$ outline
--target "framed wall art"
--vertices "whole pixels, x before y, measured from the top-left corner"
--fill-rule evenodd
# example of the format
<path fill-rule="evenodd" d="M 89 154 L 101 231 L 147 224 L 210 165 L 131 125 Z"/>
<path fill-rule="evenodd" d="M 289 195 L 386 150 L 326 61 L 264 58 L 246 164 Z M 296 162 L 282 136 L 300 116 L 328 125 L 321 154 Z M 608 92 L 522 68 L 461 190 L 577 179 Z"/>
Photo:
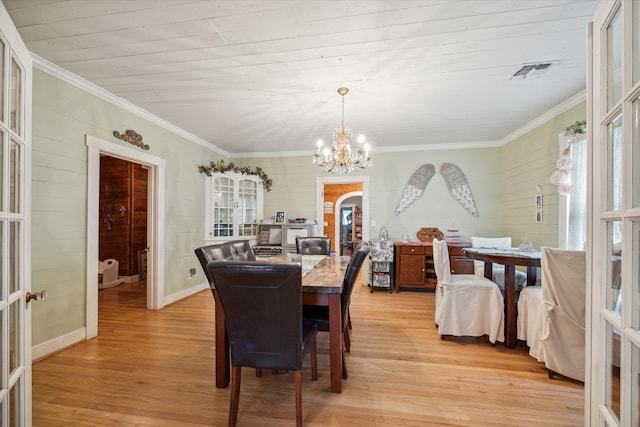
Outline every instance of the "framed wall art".
<path fill-rule="evenodd" d="M 285 211 L 276 211 L 275 214 L 275 223 L 284 223 L 285 221 L 285 215 L 286 217 Z"/>
<path fill-rule="evenodd" d="M 541 209 L 536 209 L 535 214 L 535 222 L 538 223 L 543 223 L 543 210 Z"/>
<path fill-rule="evenodd" d="M 535 198 L 535 207 L 538 208 L 542 208 L 543 206 L 543 198 L 542 194 L 537 194 Z"/>

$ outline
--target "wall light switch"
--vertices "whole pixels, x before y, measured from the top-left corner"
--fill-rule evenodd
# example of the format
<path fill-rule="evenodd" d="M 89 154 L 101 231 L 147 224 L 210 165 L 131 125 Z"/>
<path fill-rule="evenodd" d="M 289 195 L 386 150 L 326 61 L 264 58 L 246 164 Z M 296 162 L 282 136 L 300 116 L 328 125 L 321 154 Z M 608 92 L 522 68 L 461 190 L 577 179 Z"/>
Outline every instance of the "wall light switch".
<path fill-rule="evenodd" d="M 376 226 L 376 222 L 375 220 L 371 220 L 371 226 L 374 227 Z"/>

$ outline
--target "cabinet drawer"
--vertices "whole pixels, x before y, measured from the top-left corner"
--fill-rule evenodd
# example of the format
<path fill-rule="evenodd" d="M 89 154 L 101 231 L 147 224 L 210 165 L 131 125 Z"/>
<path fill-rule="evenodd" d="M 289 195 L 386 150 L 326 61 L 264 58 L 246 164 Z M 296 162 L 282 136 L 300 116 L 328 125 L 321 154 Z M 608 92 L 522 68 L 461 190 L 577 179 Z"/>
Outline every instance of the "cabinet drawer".
<path fill-rule="evenodd" d="M 400 246 L 399 249 L 399 253 L 402 255 L 423 255 L 427 252 L 425 252 L 425 247 L 421 246 Z"/>

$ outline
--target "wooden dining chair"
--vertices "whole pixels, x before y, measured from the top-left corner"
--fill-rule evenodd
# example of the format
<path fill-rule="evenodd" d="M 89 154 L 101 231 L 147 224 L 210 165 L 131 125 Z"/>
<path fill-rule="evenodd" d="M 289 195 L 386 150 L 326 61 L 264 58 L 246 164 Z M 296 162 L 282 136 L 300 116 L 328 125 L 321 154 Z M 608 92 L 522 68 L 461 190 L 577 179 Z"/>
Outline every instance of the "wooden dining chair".
<path fill-rule="evenodd" d="M 497 285 L 489 279 L 473 274 L 451 274 L 447 243 L 441 240 L 433 239 L 433 259 L 437 278 L 436 295 L 435 321 L 442 339 L 447 335 L 460 336 L 478 336 L 488 335 L 490 341 L 493 345 L 497 341 L 504 342 L 504 300 Z"/>
<path fill-rule="evenodd" d="M 292 263 L 280 264 L 246 261 L 215 261 L 208 263 L 207 268 L 215 284 L 222 308 L 229 337 L 231 361 L 231 386 L 230 405 L 228 425 L 233 427 L 237 421 L 242 366 L 258 369 L 295 371 L 296 426 L 302 426 L 302 376 L 301 372 L 304 355 L 310 352 L 311 360 L 312 379 L 317 380 L 316 336 L 317 331 L 315 323 L 302 320 L 302 282 L 301 265 Z"/>
<path fill-rule="evenodd" d="M 331 251 L 331 238 L 326 236 L 319 236 L 317 237 L 296 237 L 296 249 L 298 254 L 307 255 L 329 255 Z"/>

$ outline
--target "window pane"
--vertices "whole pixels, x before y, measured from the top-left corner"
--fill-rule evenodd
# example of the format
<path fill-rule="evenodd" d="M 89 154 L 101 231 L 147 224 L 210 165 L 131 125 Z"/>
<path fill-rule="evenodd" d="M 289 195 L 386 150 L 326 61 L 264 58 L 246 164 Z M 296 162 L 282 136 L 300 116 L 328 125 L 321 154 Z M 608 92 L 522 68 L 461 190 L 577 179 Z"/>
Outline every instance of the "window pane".
<path fill-rule="evenodd" d="M 621 282 L 622 237 L 621 232 L 621 221 L 612 221 L 607 224 L 608 233 L 608 251 L 610 259 L 608 266 L 607 276 L 609 283 L 607 283 L 607 289 L 609 290 L 607 294 L 607 308 L 612 311 L 621 316 L 622 297 Z"/>
<path fill-rule="evenodd" d="M 620 114 L 612 123 L 608 125 L 607 160 L 608 197 L 607 206 L 607 210 L 618 210 L 622 208 L 623 168 L 623 152 L 622 129 L 622 117 Z"/>
<path fill-rule="evenodd" d="M 633 207 L 640 207 L 640 98 L 637 98 L 633 103 L 633 117 L 632 124 L 633 128 L 632 159 L 632 167 L 631 171 L 632 175 L 632 203 Z M 640 53 L 636 56 L 640 57 Z M 640 7 L 638 7 L 639 11 Z"/>
<path fill-rule="evenodd" d="M 619 8 L 607 29 L 607 105 L 609 111 L 621 99 L 622 87 L 622 27 L 621 10 Z"/>
<path fill-rule="evenodd" d="M 20 135 L 21 135 L 21 131 L 20 127 L 22 106 L 21 105 L 21 80 L 22 76 L 21 71 L 14 59 L 11 60 L 11 69 L 10 80 L 11 84 L 10 91 L 10 108 L 9 106 L 10 116 L 9 121 L 10 129 Z"/>
<path fill-rule="evenodd" d="M 606 405 L 616 415 L 619 424 L 620 416 L 620 401 L 621 393 L 620 370 L 620 356 L 621 352 L 620 335 L 619 331 L 608 324 L 607 341 L 609 350 L 608 359 L 608 371 L 607 380 L 608 386 L 606 392 Z"/>
<path fill-rule="evenodd" d="M 19 265 L 20 267 L 20 223 L 13 221 L 10 222 L 9 239 L 10 239 L 9 246 L 9 257 L 8 261 L 9 267 L 9 292 L 11 293 L 21 289 Z"/>
<path fill-rule="evenodd" d="M 12 140 L 9 147 L 9 160 L 10 174 L 9 179 L 10 189 L 9 187 L 10 195 L 10 213 L 21 213 L 21 208 L 20 200 L 21 188 L 20 186 L 21 180 L 20 174 L 22 169 L 20 166 L 21 158 L 21 145 Z"/>

